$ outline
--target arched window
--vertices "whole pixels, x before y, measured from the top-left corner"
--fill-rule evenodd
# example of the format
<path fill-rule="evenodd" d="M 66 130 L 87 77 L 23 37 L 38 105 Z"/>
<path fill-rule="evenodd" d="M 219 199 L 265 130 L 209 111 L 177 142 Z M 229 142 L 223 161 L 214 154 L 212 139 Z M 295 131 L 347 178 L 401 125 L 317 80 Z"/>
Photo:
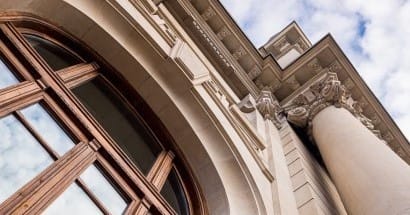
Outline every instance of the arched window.
<path fill-rule="evenodd" d="M 32 20 L 32 21 L 3 22 L 0 26 L 0 133 L 2 137 L 0 144 L 0 214 L 16 213 L 71 214 L 176 214 L 186 215 L 195 213 L 196 209 L 192 199 L 198 199 L 198 194 L 188 189 L 193 183 L 182 162 L 176 154 L 171 139 L 159 121 L 140 97 L 116 72 L 97 60 L 81 46 L 74 42 L 60 30 L 48 29 L 46 33 L 35 30 L 50 28 Z"/>

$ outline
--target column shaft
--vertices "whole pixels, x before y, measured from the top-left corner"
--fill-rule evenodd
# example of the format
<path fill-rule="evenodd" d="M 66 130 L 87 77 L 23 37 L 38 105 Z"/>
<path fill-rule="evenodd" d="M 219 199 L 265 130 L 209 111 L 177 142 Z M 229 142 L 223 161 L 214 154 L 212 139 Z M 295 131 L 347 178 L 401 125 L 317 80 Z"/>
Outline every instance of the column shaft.
<path fill-rule="evenodd" d="M 331 176 L 349 213 L 355 215 L 370 214 L 368 215 L 403 214 L 410 214 L 410 166 L 409 166 L 347 110 L 343 108 L 337 108 L 333 106 L 329 106 L 318 113 L 312 120 L 313 130 L 313 136 Z"/>

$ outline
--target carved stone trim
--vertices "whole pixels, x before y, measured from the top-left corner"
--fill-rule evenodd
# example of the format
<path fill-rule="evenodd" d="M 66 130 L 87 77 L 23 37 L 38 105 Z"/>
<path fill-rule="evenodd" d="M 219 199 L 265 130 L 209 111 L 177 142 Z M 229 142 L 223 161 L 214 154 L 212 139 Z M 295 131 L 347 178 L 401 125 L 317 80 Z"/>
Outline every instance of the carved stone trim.
<path fill-rule="evenodd" d="M 213 8 L 211 7 L 207 7 L 209 8 L 205 9 L 201 15 L 204 20 L 206 21 L 210 19 L 211 18 L 216 15 L 216 14 Z"/>
<path fill-rule="evenodd" d="M 290 77 L 285 81 L 285 85 L 286 83 L 292 90 L 296 90 L 297 89 L 301 86 L 299 82 L 297 80 L 295 76 L 294 75 Z"/>
<path fill-rule="evenodd" d="M 225 66 L 230 67 L 231 65 L 224 55 L 219 49 L 217 46 L 212 40 L 201 26 L 197 21 L 193 20 L 192 23 L 194 27 L 200 34 L 203 38 L 208 44 L 223 63 Z"/>
<path fill-rule="evenodd" d="M 281 86 L 282 85 L 280 81 L 276 78 L 274 78 L 268 85 L 272 93 L 276 92 Z"/>
<path fill-rule="evenodd" d="M 262 71 L 256 64 L 248 73 L 248 77 L 252 80 L 256 79 L 262 72 Z"/>
<path fill-rule="evenodd" d="M 371 119 L 370 119 L 364 115 L 361 105 L 353 99 L 347 89 L 338 79 L 336 73 L 328 72 L 323 79 L 313 85 L 307 90 L 294 99 L 289 107 L 285 108 L 285 113 L 286 111 L 288 121 L 297 126 L 302 127 L 307 127 L 309 135 L 311 128 L 311 121 L 320 111 L 329 106 L 332 105 L 339 108 L 343 107 L 350 111 L 358 120 L 377 136 L 381 139 L 380 131 L 375 129 Z"/>
<path fill-rule="evenodd" d="M 246 50 L 241 46 L 236 50 L 232 53 L 232 54 L 235 60 L 239 60 L 239 59 L 247 54 Z"/>
<path fill-rule="evenodd" d="M 218 31 L 217 36 L 219 40 L 223 40 L 226 37 L 230 35 L 231 35 L 231 33 L 229 29 L 225 26 L 224 26 Z"/>
<path fill-rule="evenodd" d="M 313 58 L 307 65 L 311 70 L 312 68 L 312 73 L 315 75 L 319 73 L 323 68 L 318 58 Z"/>
<path fill-rule="evenodd" d="M 275 42 L 274 45 L 275 49 L 276 49 L 281 52 L 286 48 L 291 45 L 289 41 L 286 36 L 284 36 L 282 37 Z"/>
<path fill-rule="evenodd" d="M 261 114 L 264 118 L 265 119 L 270 119 L 279 130 L 282 126 L 283 118 L 282 111 L 283 111 L 279 104 L 279 102 L 273 97 L 272 93 L 269 88 L 265 87 L 265 88 L 261 90 L 260 94 L 256 101 L 256 104 L 257 108 Z"/>
<path fill-rule="evenodd" d="M 179 37 L 176 30 L 174 28 L 164 13 L 153 1 L 149 0 L 129 0 L 129 1 L 132 5 L 138 9 L 138 8 L 142 8 L 147 15 L 148 15 L 151 22 L 155 23 L 154 27 L 158 30 L 160 34 L 164 37 L 169 45 L 174 45 Z"/>
<path fill-rule="evenodd" d="M 295 45 L 299 47 L 301 47 L 299 48 L 303 50 L 301 51 L 304 51 L 308 49 L 309 47 L 309 46 L 306 42 L 302 37 L 300 37 L 295 41 Z"/>
<path fill-rule="evenodd" d="M 340 71 L 342 68 L 342 67 L 338 61 L 336 60 L 332 62 L 328 67 L 330 72 L 336 73 Z"/>

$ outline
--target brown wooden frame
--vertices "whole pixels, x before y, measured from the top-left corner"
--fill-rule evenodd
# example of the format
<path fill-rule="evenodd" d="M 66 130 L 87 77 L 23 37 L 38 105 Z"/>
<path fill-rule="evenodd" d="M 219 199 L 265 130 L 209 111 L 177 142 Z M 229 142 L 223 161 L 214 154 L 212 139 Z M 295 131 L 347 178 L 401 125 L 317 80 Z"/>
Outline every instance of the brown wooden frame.
<path fill-rule="evenodd" d="M 42 211 L 66 189 L 71 183 L 78 183 L 105 214 L 109 214 L 105 208 L 87 188 L 78 177 L 88 166 L 96 163 L 115 185 L 121 189 L 120 193 L 130 202 L 125 214 L 145 214 L 149 212 L 153 214 L 176 214 L 172 208 L 159 193 L 173 167 L 176 169 L 188 202 L 190 214 L 207 214 L 202 196 L 187 163 L 162 124 L 145 102 L 126 81 L 123 77 L 94 53 L 68 34 L 39 18 L 25 14 L 12 15 L 0 17 L 0 54 L 23 82 L 0 90 L 0 117 L 13 113 L 56 160 L 53 164 L 23 187 L 0 205 L 0 214 L 11 213 L 15 214 L 38 213 Z M 70 89 L 90 80 L 101 75 L 109 85 L 123 100 L 141 121 L 163 149 L 149 172 L 146 176 L 136 167 L 122 150 L 73 94 Z M 77 145 L 60 158 L 35 131 L 17 110 L 36 102 L 41 102 L 46 108 L 76 140 Z M 84 62 L 54 72 L 23 37 L 23 33 L 33 34 L 51 41 L 68 50 Z M 72 51 L 72 47 L 76 47 L 76 52 Z M 144 121 L 142 115 L 149 119 Z M 104 77 L 109 77 L 110 81 Z"/>

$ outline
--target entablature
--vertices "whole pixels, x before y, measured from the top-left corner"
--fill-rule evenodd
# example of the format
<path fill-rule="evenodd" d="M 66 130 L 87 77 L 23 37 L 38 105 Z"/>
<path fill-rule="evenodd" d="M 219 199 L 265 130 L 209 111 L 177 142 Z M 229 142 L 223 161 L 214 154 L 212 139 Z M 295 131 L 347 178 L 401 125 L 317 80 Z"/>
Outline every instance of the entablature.
<path fill-rule="evenodd" d="M 322 74 L 330 72 L 335 73 L 340 81 L 349 92 L 354 100 L 361 106 L 362 112 L 372 123 L 375 129 L 380 131 L 381 136 L 392 149 L 410 164 L 410 145 L 397 126 L 367 86 L 339 47 L 330 35 L 326 36 L 312 47 L 305 40 L 303 47 L 299 45 L 303 53 L 298 58 L 282 69 L 270 54 L 264 57 L 257 51 L 217 0 L 186 0 L 162 1 L 185 29 L 217 69 L 221 75 L 240 99 L 250 94 L 257 99 L 263 89 L 269 89 L 283 107 L 287 105 L 297 97 L 301 91 L 312 84 L 313 80 Z M 168 38 L 167 43 L 174 44 L 174 34 L 167 32 L 172 30 L 172 26 L 163 25 L 159 21 L 160 29 L 164 37 Z M 284 40 L 279 34 L 278 41 Z M 285 47 L 278 42 L 277 47 Z M 289 38 L 283 37 L 289 42 Z M 152 13 L 156 14 L 155 9 Z"/>
<path fill-rule="evenodd" d="M 355 109 L 359 111 L 361 115 L 360 120 L 364 119 L 367 123 L 371 123 L 371 130 L 380 136 L 392 150 L 409 163 L 410 161 L 410 146 L 407 140 L 375 96 L 370 90 L 337 44 L 329 34 L 285 70 L 283 78 L 280 83 L 282 87 L 276 90 L 274 93 L 283 108 L 289 107 L 303 95 L 327 74 L 334 74 L 339 82 L 348 93 L 351 100 L 354 101 Z M 300 86 L 289 86 L 285 83 L 293 82 L 297 81 Z"/>

